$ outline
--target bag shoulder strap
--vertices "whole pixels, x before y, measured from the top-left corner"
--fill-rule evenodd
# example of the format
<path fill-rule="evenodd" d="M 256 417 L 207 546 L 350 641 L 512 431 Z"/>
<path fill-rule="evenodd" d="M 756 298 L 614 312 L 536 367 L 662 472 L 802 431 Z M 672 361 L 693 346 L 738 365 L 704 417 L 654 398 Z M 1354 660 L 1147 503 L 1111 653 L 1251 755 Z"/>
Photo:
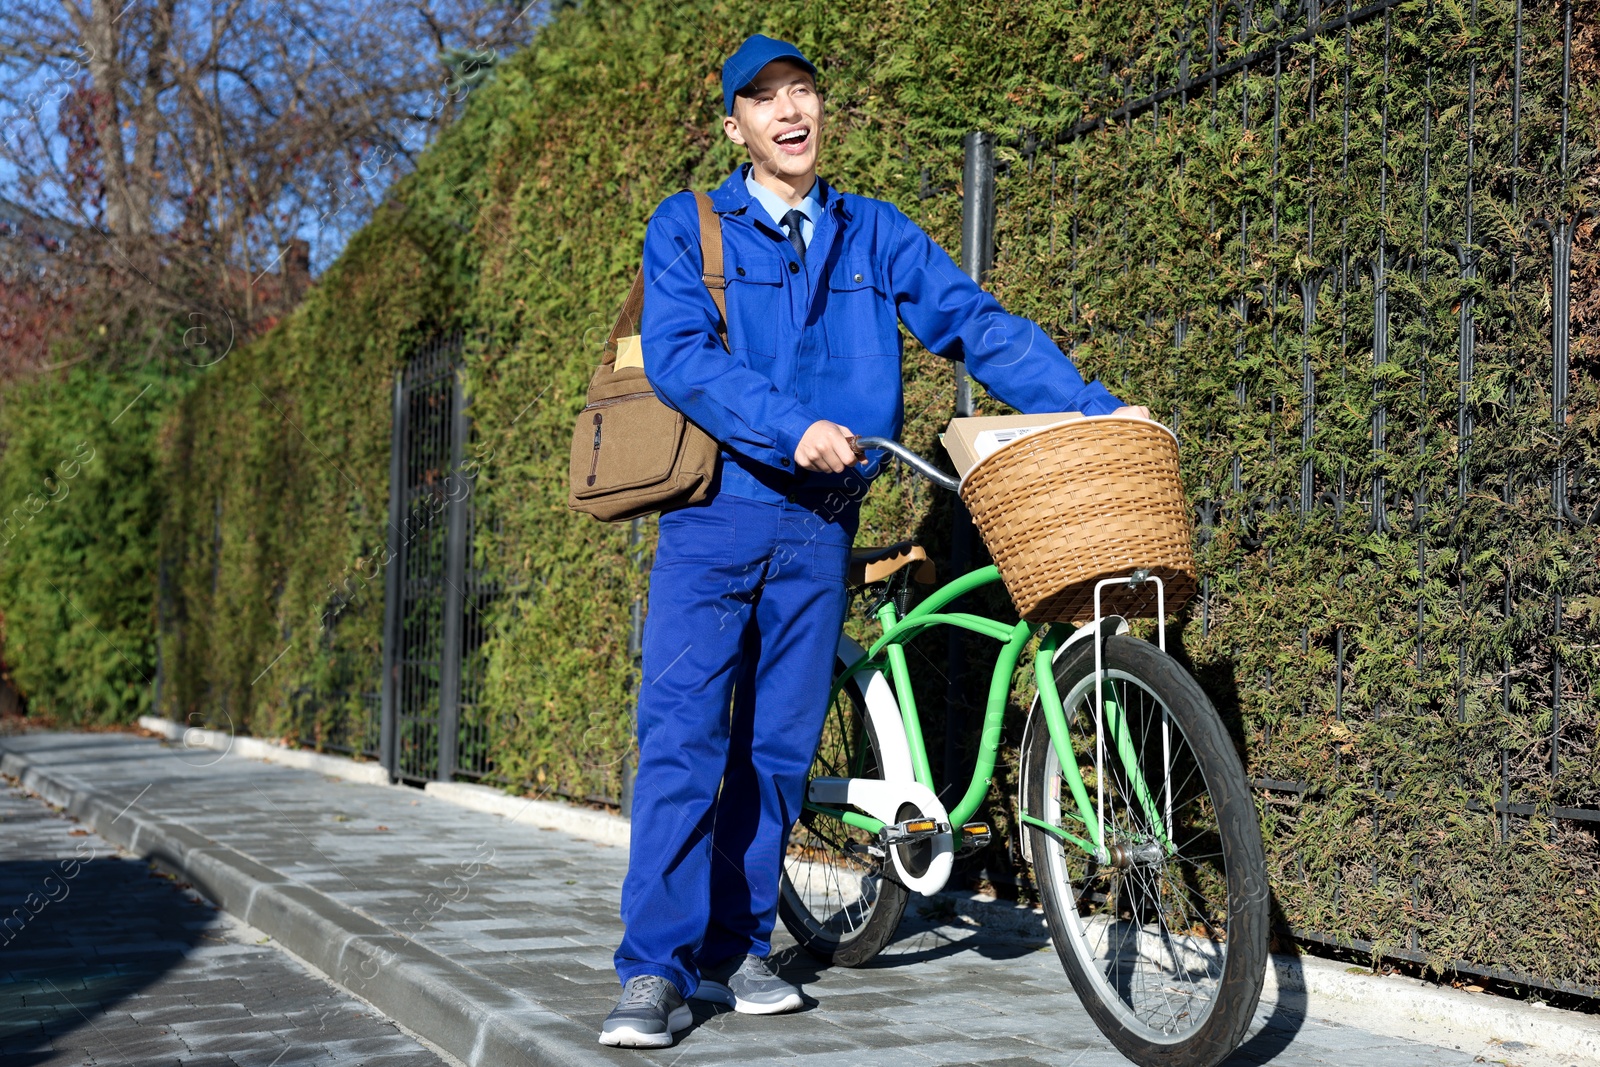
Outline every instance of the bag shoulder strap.
<path fill-rule="evenodd" d="M 727 348 L 726 323 L 725 280 L 723 273 L 723 250 L 720 220 L 713 209 L 709 196 L 695 190 L 699 220 L 699 234 L 704 264 L 702 279 L 711 295 L 719 315 L 717 333 Z M 603 347 L 602 365 L 614 365 L 619 339 L 641 333 L 645 287 L 645 275 L 642 267 L 636 274 L 629 292 Z"/>
<path fill-rule="evenodd" d="M 614 365 L 617 353 L 617 344 L 620 339 L 640 333 L 643 307 L 645 275 L 642 266 L 636 274 L 629 292 L 603 347 L 602 365 Z"/>
<path fill-rule="evenodd" d="M 722 231 L 720 221 L 707 194 L 696 189 L 695 194 L 698 210 L 703 266 L 702 278 L 719 312 L 718 333 L 726 349 L 727 346 L 726 280 L 724 276 Z"/>

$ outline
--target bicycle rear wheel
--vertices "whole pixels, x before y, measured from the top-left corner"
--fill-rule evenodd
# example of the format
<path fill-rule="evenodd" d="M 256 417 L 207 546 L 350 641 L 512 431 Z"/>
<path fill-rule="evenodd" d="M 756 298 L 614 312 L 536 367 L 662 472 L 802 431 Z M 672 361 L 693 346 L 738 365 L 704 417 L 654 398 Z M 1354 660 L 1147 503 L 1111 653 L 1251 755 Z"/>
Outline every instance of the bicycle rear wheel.
<path fill-rule="evenodd" d="M 780 885 L 779 916 L 802 947 L 824 961 L 843 966 L 858 966 L 875 957 L 890 940 L 903 914 L 910 892 L 893 878 L 892 867 L 872 834 L 829 817 L 805 811 L 792 827 Z M 883 778 L 878 743 L 859 685 L 852 680 L 833 698 L 809 777 Z M 848 666 L 841 659 L 835 666 L 835 678 Z"/>
<path fill-rule="evenodd" d="M 1102 1032 L 1131 1060 L 1146 1067 L 1212 1067 L 1235 1049 L 1246 1033 L 1261 993 L 1268 936 L 1268 889 L 1259 823 L 1240 760 L 1216 712 L 1200 687 L 1176 662 L 1153 645 L 1127 636 L 1112 636 L 1104 644 L 1105 707 L 1097 733 L 1093 645 L 1087 641 L 1057 659 L 1055 677 L 1091 811 L 1102 803 L 1107 858 L 1100 862 L 1079 846 L 1035 825 L 1028 828 L 1033 865 L 1056 950 L 1079 998 Z M 1024 756 L 1024 802 L 1029 815 L 1084 839 L 1091 838 L 1060 764 L 1037 697 Z"/>

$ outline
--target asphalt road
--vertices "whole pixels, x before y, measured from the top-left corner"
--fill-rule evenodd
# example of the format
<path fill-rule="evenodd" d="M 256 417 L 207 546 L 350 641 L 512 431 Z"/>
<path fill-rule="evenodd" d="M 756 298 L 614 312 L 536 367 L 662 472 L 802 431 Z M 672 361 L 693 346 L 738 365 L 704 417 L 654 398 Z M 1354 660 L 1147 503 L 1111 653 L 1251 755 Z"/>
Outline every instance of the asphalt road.
<path fill-rule="evenodd" d="M 390 1067 L 439 1067 L 442 1060 L 367 1006 L 274 947 L 261 933 L 233 919 L 151 864 L 120 850 L 36 798 L 9 784 L 0 791 L 0 1064 L 16 1067 L 62 1067 L 85 1064 L 269 1067 L 350 1064 Z"/>

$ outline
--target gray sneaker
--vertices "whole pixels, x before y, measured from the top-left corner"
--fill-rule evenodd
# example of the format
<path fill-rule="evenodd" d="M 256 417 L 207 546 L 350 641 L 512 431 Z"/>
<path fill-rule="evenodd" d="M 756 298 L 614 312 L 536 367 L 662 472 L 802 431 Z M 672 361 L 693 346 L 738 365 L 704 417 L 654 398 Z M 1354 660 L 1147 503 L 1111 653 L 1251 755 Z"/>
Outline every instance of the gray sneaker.
<path fill-rule="evenodd" d="M 672 1045 L 675 1033 L 689 1028 L 693 1023 L 693 1014 L 675 986 L 667 979 L 652 975 L 631 978 L 625 985 L 619 1002 L 605 1020 L 598 1038 L 599 1043 L 610 1046 L 634 1048 L 658 1048 Z"/>
<path fill-rule="evenodd" d="M 794 1011 L 804 1006 L 799 990 L 793 985 L 783 980 L 771 970 L 766 959 L 752 955 L 735 957 L 705 971 L 692 998 L 733 1007 L 737 1013 L 767 1015 Z"/>

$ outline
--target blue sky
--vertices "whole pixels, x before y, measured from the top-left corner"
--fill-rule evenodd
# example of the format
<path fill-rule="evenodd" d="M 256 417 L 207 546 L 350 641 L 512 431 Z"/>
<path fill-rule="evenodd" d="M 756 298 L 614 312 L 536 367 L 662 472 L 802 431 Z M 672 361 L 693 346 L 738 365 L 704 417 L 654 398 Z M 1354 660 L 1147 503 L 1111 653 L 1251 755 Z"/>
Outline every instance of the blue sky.
<path fill-rule="evenodd" d="M 243 15 L 282 35 L 278 40 L 329 79 L 339 78 L 356 97 L 360 79 L 382 73 L 371 57 L 380 56 L 393 67 L 396 86 L 410 85 L 399 102 L 411 118 L 397 117 L 380 124 L 387 141 L 324 151 L 322 166 L 296 178 L 292 191 L 270 206 L 282 228 L 310 242 L 314 274 L 330 265 L 398 177 L 412 169 L 406 153 L 417 154 L 437 136 L 439 126 L 430 116 L 448 120 L 462 105 L 445 94 L 446 71 L 430 24 L 418 15 L 406 26 L 383 20 L 376 6 L 353 0 L 317 4 L 247 0 Z M 85 67 L 67 58 L 26 69 L 14 58 L 0 61 L 15 98 L 31 93 L 37 102 L 37 119 L 47 138 L 41 147 L 29 108 L 0 102 L 0 136 L 10 142 L 25 128 L 28 145 L 23 163 L 63 165 L 67 144 L 57 131 L 59 99 L 73 84 L 86 80 Z M 515 34 L 525 40 L 547 16 L 545 5 L 517 0 L 517 6 L 484 4 L 473 7 L 450 0 L 425 0 L 424 4 L 386 9 L 395 18 L 424 6 L 468 33 L 446 36 L 446 44 L 470 46 L 472 28 L 508 18 Z M 0 195 L 40 212 L 76 222 L 82 213 L 55 188 L 33 197 L 22 186 L 23 175 L 15 161 L 0 154 Z M 178 1 L 178 17 L 202 47 L 207 41 L 207 20 L 220 3 Z M 252 263 L 270 268 L 275 242 L 264 240 L 252 244 Z M 270 63 L 251 69 L 247 55 L 240 58 L 248 75 L 258 68 L 264 81 L 280 74 Z M 177 224 L 176 209 L 167 204 L 169 218 L 158 213 L 154 223 L 159 231 Z M 231 87 L 223 76 L 221 90 L 246 95 L 248 83 L 241 77 Z M 250 43 L 241 33 L 233 44 Z"/>

